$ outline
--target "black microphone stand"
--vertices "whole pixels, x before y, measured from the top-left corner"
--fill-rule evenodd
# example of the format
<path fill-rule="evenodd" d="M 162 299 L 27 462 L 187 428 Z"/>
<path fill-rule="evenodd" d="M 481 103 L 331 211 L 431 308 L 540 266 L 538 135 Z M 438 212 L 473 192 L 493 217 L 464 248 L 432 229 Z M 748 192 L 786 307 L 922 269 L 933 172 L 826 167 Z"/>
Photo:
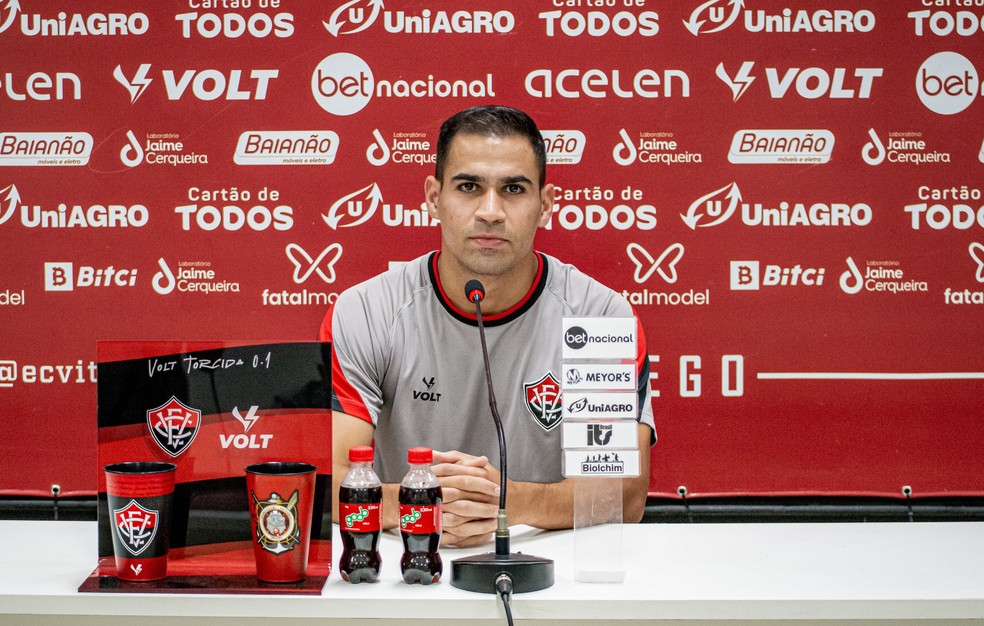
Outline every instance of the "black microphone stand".
<path fill-rule="evenodd" d="M 550 559 L 510 552 L 510 534 L 508 526 L 506 508 L 506 491 L 507 477 L 505 436 L 495 399 L 480 303 L 485 293 L 484 288 L 478 280 L 469 280 L 465 287 L 466 297 L 475 303 L 489 395 L 489 402 L 497 433 L 500 455 L 500 499 L 495 536 L 495 552 L 460 558 L 452 561 L 451 582 L 452 586 L 474 592 L 497 593 L 505 598 L 512 593 L 521 593 L 540 590 L 552 586 L 554 582 L 554 562 Z"/>

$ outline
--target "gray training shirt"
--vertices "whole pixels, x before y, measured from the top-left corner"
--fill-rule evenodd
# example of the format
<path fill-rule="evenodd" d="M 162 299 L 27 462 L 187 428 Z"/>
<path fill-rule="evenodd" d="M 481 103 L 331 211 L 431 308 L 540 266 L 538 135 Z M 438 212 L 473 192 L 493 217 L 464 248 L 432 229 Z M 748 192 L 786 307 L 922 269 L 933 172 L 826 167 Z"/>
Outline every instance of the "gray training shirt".
<path fill-rule="evenodd" d="M 332 342 L 332 408 L 374 424 L 375 469 L 384 483 L 398 483 L 407 470 L 406 451 L 415 445 L 487 456 L 493 465 L 499 466 L 498 443 L 490 407 L 475 313 L 458 310 L 446 297 L 437 274 L 437 252 L 432 252 L 348 289 L 340 295 L 323 321 L 320 340 Z M 509 479 L 527 482 L 554 482 L 562 480 L 561 407 L 560 383 L 563 317 L 635 315 L 625 298 L 574 268 L 544 254 L 538 254 L 540 268 L 529 293 L 512 309 L 496 316 L 483 316 L 498 410 L 506 433 Z M 637 361 L 639 405 L 638 420 L 649 426 L 655 439 L 649 382 L 649 362 L 641 327 Z"/>

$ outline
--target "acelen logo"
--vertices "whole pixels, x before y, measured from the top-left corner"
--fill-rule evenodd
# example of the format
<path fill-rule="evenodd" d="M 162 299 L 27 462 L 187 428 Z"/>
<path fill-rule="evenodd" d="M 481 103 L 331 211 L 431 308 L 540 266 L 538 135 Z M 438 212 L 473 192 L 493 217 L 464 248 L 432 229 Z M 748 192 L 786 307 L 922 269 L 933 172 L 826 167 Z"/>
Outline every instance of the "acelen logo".
<path fill-rule="evenodd" d="M 935 113 L 942 115 L 951 115 L 959 113 L 968 108 L 976 98 L 984 93 L 984 86 L 973 63 L 961 54 L 953 52 L 939 52 L 929 57 L 919 68 L 916 78 L 916 90 L 922 104 Z"/>
<path fill-rule="evenodd" d="M 49 101 L 53 99 L 59 101 L 69 98 L 77 101 L 82 99 L 82 93 L 81 80 L 77 74 L 70 72 L 56 72 L 52 75 L 45 72 L 38 71 L 31 73 L 25 80 L 21 75 L 8 72 L 0 73 L 0 87 L 4 96 L 13 101 Z"/>
<path fill-rule="evenodd" d="M 883 68 L 854 68 L 838 67 L 831 70 L 817 67 L 800 68 L 796 67 L 784 69 L 767 66 L 764 70 L 771 98 L 780 99 L 792 93 L 806 99 L 828 98 L 833 99 L 870 99 L 875 78 L 881 77 L 884 72 Z M 731 89 L 734 102 L 743 96 L 756 77 L 753 73 L 755 61 L 744 61 L 734 76 L 730 75 L 722 62 L 716 67 L 716 75 Z"/>
<path fill-rule="evenodd" d="M 629 98 L 639 97 L 647 99 L 679 97 L 689 98 L 690 94 L 690 79 L 686 71 L 675 69 L 656 70 L 649 68 L 643 68 L 632 74 L 621 69 L 593 69 L 568 68 L 557 70 L 545 68 L 534 70 L 528 73 L 524 81 L 526 92 L 531 96 L 539 98 L 555 98 L 575 99 L 583 97 L 601 99 L 610 97 Z"/>
<path fill-rule="evenodd" d="M 237 69 L 222 71 L 215 69 L 188 69 L 179 74 L 172 70 L 162 70 L 161 76 L 168 99 L 173 101 L 182 99 L 188 94 L 201 101 L 212 101 L 220 99 L 236 101 L 265 100 L 271 81 L 279 76 L 279 69 Z M 131 78 L 119 64 L 114 71 L 114 78 L 129 92 L 132 105 L 139 99 L 154 80 L 151 76 L 152 64 L 146 63 L 140 65 Z"/>

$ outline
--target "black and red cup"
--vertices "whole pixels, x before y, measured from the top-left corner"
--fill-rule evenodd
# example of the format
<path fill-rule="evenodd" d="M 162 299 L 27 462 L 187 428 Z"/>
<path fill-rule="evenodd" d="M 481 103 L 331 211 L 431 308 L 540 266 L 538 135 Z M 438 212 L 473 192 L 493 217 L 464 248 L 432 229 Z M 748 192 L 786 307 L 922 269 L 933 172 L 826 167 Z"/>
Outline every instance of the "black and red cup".
<path fill-rule="evenodd" d="M 284 583 L 302 581 L 306 576 L 310 542 L 316 473 L 317 467 L 308 463 L 292 462 L 268 462 L 250 465 L 245 468 L 257 579 L 265 582 Z"/>
<path fill-rule="evenodd" d="M 167 563 L 170 540 L 170 527 L 176 465 L 162 462 L 124 462 L 105 466 L 108 508 L 118 579 L 129 581 L 150 581 L 164 579 L 167 574 Z"/>

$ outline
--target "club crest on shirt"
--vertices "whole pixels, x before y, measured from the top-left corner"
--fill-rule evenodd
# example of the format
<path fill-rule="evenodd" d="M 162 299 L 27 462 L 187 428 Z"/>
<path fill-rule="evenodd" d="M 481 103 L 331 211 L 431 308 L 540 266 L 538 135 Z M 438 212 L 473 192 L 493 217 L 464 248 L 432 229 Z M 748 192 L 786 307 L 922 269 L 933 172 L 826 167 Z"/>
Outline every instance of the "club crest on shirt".
<path fill-rule="evenodd" d="M 527 408 L 534 419 L 545 431 L 550 431 L 562 422 L 562 404 L 561 385 L 549 370 L 543 377 L 533 383 L 524 383 L 525 398 Z"/>

